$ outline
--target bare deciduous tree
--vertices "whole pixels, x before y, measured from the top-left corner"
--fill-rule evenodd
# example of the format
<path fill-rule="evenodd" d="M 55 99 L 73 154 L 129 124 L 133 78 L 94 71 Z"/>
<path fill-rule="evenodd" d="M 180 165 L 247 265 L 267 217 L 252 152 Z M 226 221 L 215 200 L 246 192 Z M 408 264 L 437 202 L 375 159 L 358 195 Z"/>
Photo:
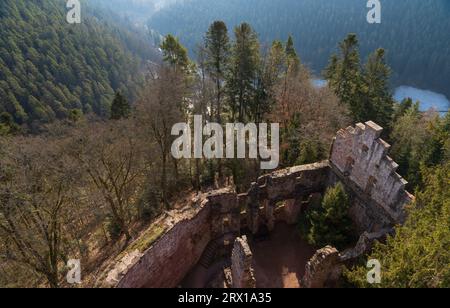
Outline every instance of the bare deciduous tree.
<path fill-rule="evenodd" d="M 71 170 L 71 166 L 65 162 L 63 154 L 58 146 L 49 147 L 43 138 L 33 138 L 16 138 L 15 142 L 2 145 L 3 153 L 0 162 L 0 228 L 7 259 L 24 265 L 45 276 L 50 286 L 55 288 L 60 285 L 60 272 L 67 259 L 67 234 L 65 226 L 70 219 L 69 210 L 76 202 L 73 186 L 74 179 Z"/>
<path fill-rule="evenodd" d="M 151 140 L 155 142 L 158 146 L 161 165 L 161 179 L 160 183 L 163 203 L 168 207 L 168 165 L 173 138 L 171 131 L 174 124 L 185 121 L 185 115 L 184 111 L 187 107 L 186 96 L 186 82 L 184 74 L 162 67 L 159 72 L 158 78 L 149 82 L 143 91 L 141 98 L 138 105 L 138 114 L 142 129 L 147 133 Z"/>

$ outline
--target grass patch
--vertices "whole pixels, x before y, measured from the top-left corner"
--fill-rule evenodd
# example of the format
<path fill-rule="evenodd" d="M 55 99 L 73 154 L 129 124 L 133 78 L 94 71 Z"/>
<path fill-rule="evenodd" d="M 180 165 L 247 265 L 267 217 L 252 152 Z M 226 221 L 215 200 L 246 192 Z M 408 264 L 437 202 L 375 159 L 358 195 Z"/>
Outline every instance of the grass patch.
<path fill-rule="evenodd" d="M 156 241 L 163 235 L 167 228 L 163 226 L 158 225 L 154 225 L 143 233 L 138 240 L 133 243 L 127 250 L 131 250 L 132 251 L 137 250 L 142 253 L 145 251 Z"/>
<path fill-rule="evenodd" d="M 160 239 L 167 229 L 166 226 L 157 225 L 153 225 L 142 234 L 141 234 L 137 240 L 132 243 L 129 247 L 116 258 L 119 262 L 126 254 L 137 250 L 141 253 L 145 252 L 149 248 L 150 248 L 153 243 Z"/>

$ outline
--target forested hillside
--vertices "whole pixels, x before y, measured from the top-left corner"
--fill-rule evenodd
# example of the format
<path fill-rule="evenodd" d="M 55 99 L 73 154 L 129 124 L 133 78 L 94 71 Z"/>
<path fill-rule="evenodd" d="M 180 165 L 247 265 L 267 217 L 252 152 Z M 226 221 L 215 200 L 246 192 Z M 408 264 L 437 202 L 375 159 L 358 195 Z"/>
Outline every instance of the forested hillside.
<path fill-rule="evenodd" d="M 112 10 L 122 16 L 137 23 L 145 23 L 151 15 L 167 5 L 171 4 L 180 0 L 177 0 L 113 0 L 89 0 L 89 4 L 106 9 Z"/>
<path fill-rule="evenodd" d="M 115 91 L 120 90 L 127 96 L 132 99 L 135 94 L 141 78 L 137 72 L 142 69 L 143 61 L 154 58 L 154 53 L 147 42 L 137 34 L 109 21 L 109 17 L 98 12 L 94 13 L 83 4 L 82 24 L 68 24 L 66 20 L 66 1 L 57 0 L 47 1 L 15 0 L 1 0 L 0 5 L 0 113 L 4 117 L 12 117 L 17 124 L 30 124 L 35 121 L 46 122 L 67 117 L 74 113 L 87 113 L 94 112 L 101 116 L 107 116 Z"/>
<path fill-rule="evenodd" d="M 197 43 L 201 41 L 204 30 L 213 20 L 223 20 L 231 27 L 243 21 L 251 23 L 259 34 L 263 43 L 270 45 L 273 39 L 286 39 L 288 34 L 292 34 L 296 40 L 296 45 L 303 62 L 312 68 L 318 75 L 327 64 L 330 54 L 334 52 L 337 45 L 348 33 L 356 33 L 361 43 L 361 52 L 363 59 L 373 50 L 383 46 L 387 51 L 387 59 L 394 72 L 392 79 L 393 85 L 405 84 L 450 95 L 448 79 L 450 68 L 448 61 L 450 54 L 450 1 L 442 0 L 425 1 L 417 0 L 382 0 L 382 25 L 367 24 L 366 17 L 368 11 L 366 7 L 367 1 L 355 0 L 244 0 L 188 0 L 163 9 L 151 18 L 150 26 L 163 34 L 170 33 L 177 35 L 192 52 Z"/>

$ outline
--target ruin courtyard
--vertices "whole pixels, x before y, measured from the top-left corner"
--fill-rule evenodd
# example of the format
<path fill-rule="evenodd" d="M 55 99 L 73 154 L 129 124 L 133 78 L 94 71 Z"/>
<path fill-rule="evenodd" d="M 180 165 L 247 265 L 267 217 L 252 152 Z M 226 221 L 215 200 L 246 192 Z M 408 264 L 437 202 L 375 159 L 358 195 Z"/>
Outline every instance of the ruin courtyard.
<path fill-rule="evenodd" d="M 351 263 L 371 250 L 373 242 L 384 238 L 393 231 L 393 227 L 405 221 L 405 206 L 415 198 L 404 189 L 407 183 L 396 171 L 398 166 L 388 155 L 390 146 L 380 138 L 383 129 L 371 121 L 338 131 L 331 148 L 329 160 L 313 164 L 293 167 L 277 171 L 260 177 L 245 194 L 237 194 L 233 186 L 198 195 L 184 207 L 167 213 L 136 241 L 144 241 L 146 245 L 132 245 L 108 266 L 98 283 L 102 287 L 133 288 L 168 288 L 181 287 L 250 288 L 261 287 L 310 288 L 334 286 L 340 275 L 343 265 Z M 328 187 L 334 186 L 338 182 L 343 183 L 351 201 L 350 217 L 360 238 L 355 245 L 341 252 L 330 246 L 319 249 L 310 246 L 302 239 L 296 226 L 301 215 L 315 202 L 321 198 Z"/>

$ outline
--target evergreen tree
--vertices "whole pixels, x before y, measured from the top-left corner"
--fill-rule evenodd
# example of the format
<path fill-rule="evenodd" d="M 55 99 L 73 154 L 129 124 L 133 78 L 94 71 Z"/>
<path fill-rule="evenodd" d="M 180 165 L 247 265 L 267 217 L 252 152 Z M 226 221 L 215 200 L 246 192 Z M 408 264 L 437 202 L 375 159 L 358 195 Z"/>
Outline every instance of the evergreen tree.
<path fill-rule="evenodd" d="M 321 144 L 317 141 L 306 141 L 301 144 L 300 149 L 300 153 L 298 158 L 296 162 L 296 165 L 300 165 L 311 164 L 320 161 L 322 155 L 321 154 L 322 149 L 321 148 Z"/>
<path fill-rule="evenodd" d="M 180 1 L 155 13 L 149 22 L 149 27 L 163 33 L 175 33 L 182 38 L 190 51 L 195 50 L 195 46 L 201 41 L 206 25 L 219 16 L 230 24 L 237 24 L 244 21 L 254 25 L 256 31 L 261 34 L 261 41 L 270 42 L 284 34 L 291 33 L 295 38 L 302 38 L 301 50 L 302 62 L 308 63 L 312 70 L 320 71 L 327 65 L 330 54 L 334 51 L 337 37 L 341 37 L 350 31 L 356 31 L 361 39 L 361 59 L 366 59 L 370 52 L 381 46 L 387 49 L 390 55 L 389 63 L 396 73 L 393 85 L 414 84 L 426 89 L 433 89 L 450 97 L 450 88 L 447 83 L 450 75 L 450 65 L 448 65 L 448 56 L 450 52 L 449 36 L 450 22 L 450 5 L 448 0 L 428 1 L 419 0 L 397 1 L 384 1 L 382 10 L 390 15 L 382 22 L 395 22 L 395 32 L 392 26 L 382 26 L 378 27 L 368 24 L 362 13 L 354 8 L 359 5 L 356 0 L 341 0 L 337 1 L 323 0 L 309 1 L 289 0 L 274 1 L 270 0 L 191 0 L 189 1 Z"/>
<path fill-rule="evenodd" d="M 8 112 L 4 112 L 0 114 L 0 136 L 2 135 L 6 135 L 8 134 L 17 132 L 19 130 L 19 126 L 15 123 L 13 118 Z"/>
<path fill-rule="evenodd" d="M 101 116 L 107 116 L 114 92 L 121 88 L 125 89 L 123 95 L 132 101 L 136 96 L 136 88 L 143 82 L 142 64 L 148 60 L 156 58 L 154 52 L 145 40 L 145 35 L 130 32 L 117 18 L 112 21 L 110 14 L 100 10 L 93 12 L 89 5 L 83 11 L 83 23 L 76 26 L 68 25 L 64 17 L 66 13 L 64 0 L 42 1 L 18 0 L 2 0 L 0 6 L 0 112 L 7 111 L 18 125 L 26 124 L 37 132 L 40 123 L 71 117 L 71 110 L 78 109 L 84 112 L 92 111 Z"/>
<path fill-rule="evenodd" d="M 325 74 L 328 79 L 329 84 L 341 101 L 342 103 L 347 104 L 351 112 L 354 121 L 359 122 L 365 120 L 366 111 L 362 102 L 363 82 L 361 74 L 360 59 L 358 48 L 358 40 L 355 34 L 349 34 L 345 40 L 339 44 L 340 50 L 340 55 L 337 60 L 334 56 L 332 56 L 329 67 L 327 69 Z"/>
<path fill-rule="evenodd" d="M 324 78 L 329 82 L 330 86 L 335 87 L 334 81 L 336 80 L 337 76 L 336 76 L 338 68 L 339 59 L 337 55 L 336 54 L 332 54 L 332 56 L 330 58 L 328 65 L 324 71 L 323 74 Z"/>
<path fill-rule="evenodd" d="M 111 113 L 110 117 L 114 120 L 118 120 L 124 118 L 128 118 L 130 114 L 131 110 L 130 106 L 128 102 L 121 92 L 117 92 L 111 106 Z"/>
<path fill-rule="evenodd" d="M 352 222 L 348 215 L 350 204 L 349 198 L 342 183 L 338 183 L 337 185 L 327 190 L 320 209 L 314 210 L 308 213 L 310 228 L 307 238 L 310 244 L 319 247 L 323 247 L 327 245 L 331 245 L 340 248 L 344 248 L 349 242 L 352 237 Z"/>
<path fill-rule="evenodd" d="M 274 41 L 268 55 L 265 55 L 258 66 L 257 71 L 257 75 L 255 87 L 255 95 L 249 106 L 249 113 L 253 121 L 257 123 L 263 122 L 265 116 L 270 113 L 276 101 L 276 96 L 275 89 L 278 82 L 283 76 L 287 75 L 287 59 L 284 48 L 283 43 L 279 41 Z"/>
<path fill-rule="evenodd" d="M 399 104 L 394 104 L 394 109 L 392 117 L 392 123 L 391 125 L 397 121 L 400 117 L 404 116 L 407 111 L 408 110 L 413 107 L 413 100 L 410 98 L 405 98 L 407 99 L 403 99 L 402 102 L 398 103 Z"/>
<path fill-rule="evenodd" d="M 227 66 L 229 62 L 230 50 L 230 45 L 227 27 L 223 21 L 215 21 L 210 27 L 205 38 L 206 62 L 206 69 L 216 85 L 216 121 L 221 124 L 222 102 L 223 86 L 227 70 Z"/>
<path fill-rule="evenodd" d="M 300 63 L 300 59 L 295 48 L 293 37 L 290 34 L 287 41 L 285 50 L 287 58 L 288 68 L 289 71 L 297 71 L 299 67 Z"/>
<path fill-rule="evenodd" d="M 231 109 L 233 119 L 237 112 L 239 122 L 244 122 L 245 117 L 251 117 L 250 109 L 255 93 L 255 87 L 258 69 L 260 62 L 260 45 L 256 33 L 249 24 L 243 23 L 235 28 L 235 41 L 232 47 L 231 68 L 227 84 L 229 88 Z"/>
<path fill-rule="evenodd" d="M 275 40 L 272 44 L 269 55 L 269 58 L 266 70 L 269 77 L 273 84 L 281 75 L 286 73 L 289 55 L 286 54 L 282 42 Z"/>
<path fill-rule="evenodd" d="M 367 268 L 365 264 L 359 265 L 344 274 L 349 281 L 358 287 L 387 288 L 450 288 L 450 219 L 450 164 L 446 163 L 433 169 L 423 170 L 424 186 L 416 194 L 416 201 L 408 210 L 408 218 L 404 225 L 396 228 L 395 236 L 389 238 L 385 244 L 378 243 L 368 257 L 363 259 L 378 259 L 383 267 L 381 284 L 368 284 L 367 279 Z"/>
<path fill-rule="evenodd" d="M 385 50 L 380 48 L 370 55 L 364 71 L 365 94 L 363 98 L 365 102 L 361 115 L 364 120 L 372 120 L 383 127 L 389 129 L 393 112 L 394 101 L 389 86 L 389 79 L 391 72 L 391 70 L 386 63 L 385 58 Z"/>
<path fill-rule="evenodd" d="M 163 42 L 160 47 L 163 50 L 164 60 L 166 62 L 177 70 L 180 69 L 185 72 L 189 67 L 190 63 L 187 50 L 179 41 L 179 39 L 170 34 L 165 37 Z"/>

